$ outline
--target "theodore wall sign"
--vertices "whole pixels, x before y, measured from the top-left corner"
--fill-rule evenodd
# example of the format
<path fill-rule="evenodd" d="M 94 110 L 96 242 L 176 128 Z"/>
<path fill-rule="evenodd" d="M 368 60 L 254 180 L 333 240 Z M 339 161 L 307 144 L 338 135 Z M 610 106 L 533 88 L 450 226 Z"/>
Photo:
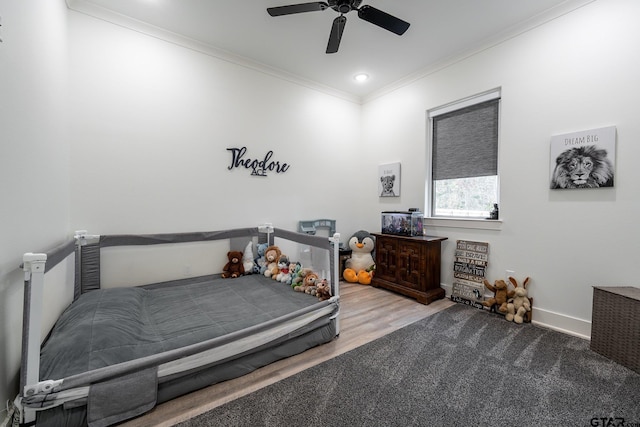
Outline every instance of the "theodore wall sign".
<path fill-rule="evenodd" d="M 261 176 L 266 177 L 268 172 L 283 173 L 287 171 L 291 166 L 286 163 L 275 160 L 271 160 L 274 154 L 271 150 L 266 153 L 262 159 L 245 157 L 247 153 L 247 147 L 242 147 L 240 148 L 227 148 L 227 151 L 231 152 L 232 158 L 227 170 L 232 170 L 236 168 L 243 168 L 251 170 L 251 176 Z"/>

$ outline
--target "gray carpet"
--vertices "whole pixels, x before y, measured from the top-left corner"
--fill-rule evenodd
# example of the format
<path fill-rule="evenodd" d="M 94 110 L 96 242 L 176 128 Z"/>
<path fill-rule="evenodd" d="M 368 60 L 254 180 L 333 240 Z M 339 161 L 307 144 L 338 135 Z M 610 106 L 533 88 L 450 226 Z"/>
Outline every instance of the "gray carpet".
<path fill-rule="evenodd" d="M 588 341 L 528 324 L 518 325 L 505 321 L 502 317 L 463 305 L 455 305 L 439 313 L 335 358 L 180 424 L 180 426 L 427 426 L 593 426 L 616 425 L 640 425 L 640 375 L 590 350 Z"/>

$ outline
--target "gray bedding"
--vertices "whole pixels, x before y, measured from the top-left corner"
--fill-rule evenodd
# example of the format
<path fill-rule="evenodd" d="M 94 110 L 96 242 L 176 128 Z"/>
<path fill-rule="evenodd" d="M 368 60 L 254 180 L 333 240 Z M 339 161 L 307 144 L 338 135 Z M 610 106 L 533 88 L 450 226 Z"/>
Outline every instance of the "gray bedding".
<path fill-rule="evenodd" d="M 66 378 L 89 371 L 173 350 L 230 334 L 275 320 L 304 308 L 319 304 L 314 296 L 292 291 L 291 287 L 259 275 L 250 275 L 235 279 L 202 279 L 193 283 L 149 288 L 136 287 L 98 290 L 85 293 L 61 315 L 41 350 L 40 380 Z M 87 420 L 94 426 L 109 425 L 107 414 L 112 415 L 115 422 L 143 413 L 154 405 L 199 388 L 242 375 L 276 360 L 293 355 L 335 338 L 336 324 L 326 316 L 280 338 L 212 365 L 169 377 L 157 386 L 150 397 L 137 392 L 142 400 L 132 406 L 136 409 L 124 408 L 121 402 L 106 402 L 106 408 L 100 407 L 104 398 L 97 398 L 99 387 L 89 393 L 89 413 L 83 400 L 37 413 L 37 425 L 87 425 Z M 116 388 L 105 388 L 103 395 L 114 396 L 120 380 L 115 379 Z M 151 370 L 150 377 L 133 379 L 133 383 L 155 379 L 155 371 Z M 92 417 L 99 421 L 91 423 Z"/>
<path fill-rule="evenodd" d="M 208 280 L 191 284 L 154 289 L 134 288 L 121 288 L 92 291 L 84 294 L 61 315 L 41 351 L 40 379 L 58 379 L 95 369 L 189 345 L 220 336 L 271 320 L 318 302 L 316 298 L 303 293 L 295 292 L 287 285 L 268 279 L 261 275 L 249 275 L 234 279 Z"/>

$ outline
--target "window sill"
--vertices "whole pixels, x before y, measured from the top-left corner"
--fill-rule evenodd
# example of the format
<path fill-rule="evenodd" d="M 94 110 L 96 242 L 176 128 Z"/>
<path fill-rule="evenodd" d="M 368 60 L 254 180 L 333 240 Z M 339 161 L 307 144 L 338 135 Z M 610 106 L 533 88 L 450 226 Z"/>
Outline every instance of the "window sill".
<path fill-rule="evenodd" d="M 425 227 L 435 227 L 458 228 L 473 229 L 496 230 L 501 230 L 502 224 L 502 220 L 473 219 L 459 218 L 448 218 L 426 217 L 423 219 Z"/>

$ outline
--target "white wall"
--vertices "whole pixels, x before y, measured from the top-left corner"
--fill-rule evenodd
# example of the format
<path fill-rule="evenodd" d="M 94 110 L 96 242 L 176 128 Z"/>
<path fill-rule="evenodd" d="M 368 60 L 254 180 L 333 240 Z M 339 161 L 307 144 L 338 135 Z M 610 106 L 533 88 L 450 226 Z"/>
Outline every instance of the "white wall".
<path fill-rule="evenodd" d="M 69 218 L 69 148 L 66 132 L 66 85 L 67 47 L 65 22 L 67 10 L 63 1 L 20 1 L 0 0 L 0 14 L 2 18 L 0 53 L 0 400 L 0 421 L 5 417 L 5 402 L 14 397 L 19 382 L 18 375 L 20 356 L 23 295 L 23 276 L 19 268 L 23 252 L 45 250 L 65 240 Z"/>
<path fill-rule="evenodd" d="M 534 320 L 589 337 L 593 285 L 637 285 L 634 259 L 640 236 L 636 222 L 640 209 L 637 186 L 640 176 L 635 159 L 640 157 L 640 128 L 637 96 L 640 91 L 640 59 L 637 54 L 640 31 L 635 21 L 640 14 L 640 3 L 626 0 L 609 0 L 595 2 L 515 38 L 424 77 L 387 95 L 369 102 L 364 106 L 363 131 L 373 161 L 402 160 L 402 196 L 398 203 L 402 207 L 423 206 L 427 139 L 426 110 L 497 87 L 502 87 L 501 134 L 499 161 L 502 227 L 499 231 L 430 226 L 429 233 L 448 237 L 443 250 L 443 285 L 451 287 L 454 244 L 457 238 L 490 242 L 488 278 L 492 281 L 504 277 L 506 269 L 514 270 L 519 278 L 531 276 L 530 293 L 534 298 Z M 548 189 L 550 135 L 603 127 L 615 124 L 618 133 L 615 189 L 552 191 Z M 371 228 L 377 226 L 375 217 L 366 224 Z M 387 205 L 379 204 L 377 211 L 387 209 Z"/>
<path fill-rule="evenodd" d="M 65 9 L 63 2 L 0 1 L 3 42 L 0 46 L 1 211 L 3 244 L 0 248 L 0 403 L 15 396 L 19 359 L 22 280 L 18 266 L 22 252 L 49 248 L 79 228 L 95 233 L 138 233 L 221 229 L 267 222 L 294 229 L 299 219 L 334 218 L 345 241 L 355 229 L 380 230 L 380 211 L 424 206 L 426 127 L 425 112 L 429 109 L 497 86 L 503 89 L 500 159 L 502 229 L 498 231 L 444 228 L 430 230 L 449 239 L 444 247 L 442 284 L 450 286 L 453 245 L 456 239 L 487 240 L 491 245 L 489 278 L 501 278 L 506 268 L 531 277 L 536 320 L 588 336 L 593 284 L 634 284 L 633 256 L 639 234 L 634 222 L 640 211 L 635 183 L 640 179 L 634 160 L 640 153 L 640 129 L 635 102 L 640 64 L 636 54 L 640 33 L 633 18 L 639 16 L 640 4 L 628 0 L 601 0 L 369 102 L 362 106 Z M 554 192 L 548 190 L 549 136 L 608 125 L 618 126 L 617 186 L 613 189 Z M 273 149 L 275 159 L 291 164 L 290 171 L 263 178 L 249 176 L 248 170 L 227 170 L 231 158 L 225 148 L 246 146 L 254 159 Z M 402 161 L 402 197 L 377 198 L 377 165 Z M 26 204 L 36 190 L 44 190 L 31 207 Z M 35 168 L 23 169 L 20 161 L 27 156 Z"/>
<path fill-rule="evenodd" d="M 268 220 L 281 227 L 296 228 L 298 219 L 335 218 L 342 228 L 353 231 L 358 221 L 344 201 L 351 199 L 349 189 L 360 192 L 357 172 L 352 172 L 351 161 L 361 148 L 360 105 L 301 86 L 68 10 L 63 2 L 1 2 L 3 43 L 0 47 L 2 157 L 2 247 L 0 270 L 0 308 L 1 322 L 0 403 L 13 398 L 17 390 L 20 353 L 22 302 L 22 275 L 18 267 L 23 252 L 50 249 L 72 235 L 75 229 L 88 229 L 90 233 L 143 233 L 223 229 L 239 226 L 253 226 Z M 286 174 L 270 173 L 268 178 L 252 177 L 248 170 L 227 170 L 232 158 L 226 147 L 248 147 L 247 157 L 262 159 L 270 149 L 274 151 L 273 159 L 290 164 Z M 63 284 L 71 267 L 66 262 L 48 277 L 47 286 Z M 49 326 L 61 308 L 49 293 L 44 321 Z M 345 173 L 330 176 L 329 169 Z"/>
<path fill-rule="evenodd" d="M 70 11 L 71 217 L 72 227 L 97 234 L 120 233 L 148 233 L 213 230 L 255 226 L 268 221 L 282 228 L 295 229 L 299 220 L 326 218 L 337 220 L 338 229 L 353 233 L 358 226 L 357 207 L 351 208 L 349 203 L 362 186 L 358 170 L 352 167 L 361 148 L 361 106 L 233 63 L 136 32 L 76 12 Z M 179 257 L 164 256 L 172 262 L 158 262 L 154 277 L 164 276 L 166 280 L 184 277 L 187 271 L 193 274 L 219 272 L 227 259 L 201 256 L 186 259 L 182 251 Z M 227 148 L 247 147 L 245 158 L 262 160 L 269 151 L 274 151 L 271 160 L 289 164 L 289 169 L 284 173 L 269 172 L 267 177 L 251 176 L 250 170 L 242 167 L 229 170 L 233 156 Z M 135 274 L 135 261 L 130 260 L 116 275 L 108 275 L 118 282 L 104 284 L 121 286 L 123 273 Z"/>
<path fill-rule="evenodd" d="M 359 177 L 352 167 L 361 144 L 360 106 L 250 69 L 76 13 L 71 12 L 71 81 L 72 225 L 98 233 L 139 233 L 223 229 L 240 226 L 253 226 L 266 221 L 281 227 L 295 228 L 300 219 L 332 218 L 338 220 L 340 228 L 351 229 L 355 226 L 347 204 L 350 182 L 356 180 L 355 188 L 359 191 Z M 291 169 L 281 174 L 271 172 L 267 178 L 251 176 L 247 169 L 228 170 L 232 157 L 226 148 L 247 146 L 246 157 L 262 159 L 270 149 L 274 152 L 272 159 L 289 164 Z"/>

